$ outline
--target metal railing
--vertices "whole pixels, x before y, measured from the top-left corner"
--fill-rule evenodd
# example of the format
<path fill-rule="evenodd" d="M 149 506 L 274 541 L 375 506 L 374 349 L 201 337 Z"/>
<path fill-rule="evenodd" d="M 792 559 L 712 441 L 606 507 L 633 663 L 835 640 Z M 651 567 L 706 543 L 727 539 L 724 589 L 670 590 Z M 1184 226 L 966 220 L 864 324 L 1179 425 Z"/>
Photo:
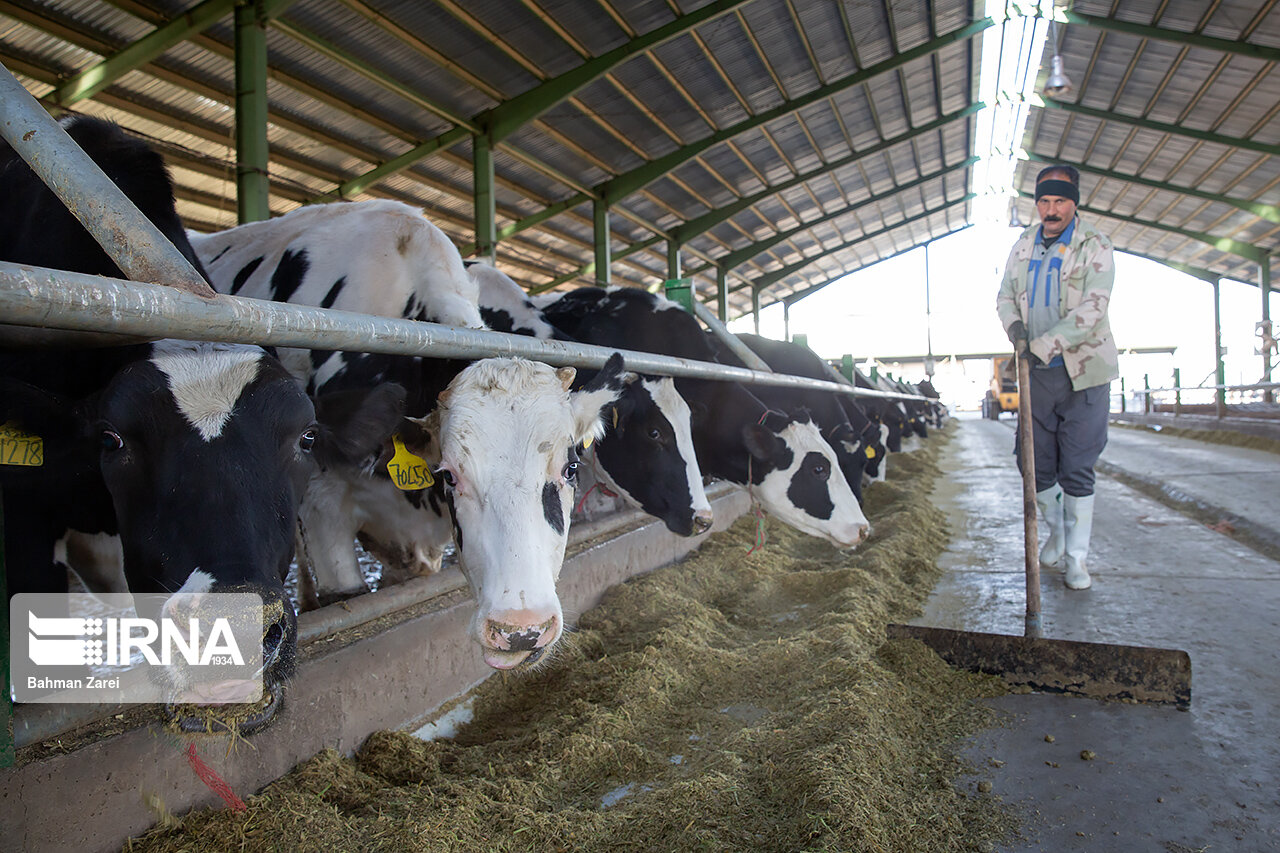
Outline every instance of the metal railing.
<path fill-rule="evenodd" d="M 1280 382 L 1265 382 L 1237 384 L 1184 386 L 1176 384 L 1167 387 L 1126 389 L 1121 381 L 1119 391 L 1112 393 L 1111 412 L 1151 414 L 1155 411 L 1176 414 L 1211 414 L 1224 418 L 1230 414 L 1263 413 L 1273 410 L 1280 417 L 1280 407 L 1275 402 Z"/>

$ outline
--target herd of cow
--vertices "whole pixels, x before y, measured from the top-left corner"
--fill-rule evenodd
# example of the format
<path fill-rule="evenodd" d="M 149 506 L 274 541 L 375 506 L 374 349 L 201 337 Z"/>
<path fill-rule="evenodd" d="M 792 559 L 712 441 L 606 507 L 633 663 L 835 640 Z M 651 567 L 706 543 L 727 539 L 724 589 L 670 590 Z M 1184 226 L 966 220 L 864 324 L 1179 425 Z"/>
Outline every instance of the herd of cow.
<path fill-rule="evenodd" d="M 860 506 L 863 478 L 883 478 L 887 452 L 944 415 L 936 400 L 904 401 L 714 380 L 636 375 L 616 353 L 600 370 L 578 370 L 508 357 L 463 361 L 324 350 L 268 350 L 255 346 L 168 340 L 102 349 L 0 350 L 0 422 L 44 440 L 40 467 L 1 467 L 8 593 L 66 591 L 70 568 L 93 590 L 146 592 L 255 590 L 284 614 L 263 632 L 264 678 L 269 700 L 238 728 L 248 734 L 273 718 L 294 665 L 296 614 L 283 585 L 292 560 L 297 559 L 304 607 L 326 603 L 365 591 L 355 541 L 383 563 L 384 581 L 437 571 L 451 542 L 478 606 L 470 629 L 489 665 L 505 670 L 538 660 L 565 630 L 555 584 L 564 556 L 578 470 L 590 453 L 605 484 L 682 536 L 698 535 L 713 524 L 704 477 L 742 484 L 768 513 L 806 532 L 851 549 L 871 533 Z M 171 183 L 158 154 L 109 123 L 78 117 L 63 126 L 220 293 L 739 365 L 743 363 L 677 305 L 640 289 L 590 287 L 532 297 L 492 265 L 465 263 L 445 235 L 412 207 L 389 201 L 319 205 L 211 235 L 186 234 L 175 211 Z M 0 143 L 0 260 L 121 277 L 120 270 L 15 154 Z M 741 339 L 778 372 L 829 380 L 830 368 L 804 347 L 745 334 Z M 391 475 L 406 464 L 418 467 L 410 489 Z"/>

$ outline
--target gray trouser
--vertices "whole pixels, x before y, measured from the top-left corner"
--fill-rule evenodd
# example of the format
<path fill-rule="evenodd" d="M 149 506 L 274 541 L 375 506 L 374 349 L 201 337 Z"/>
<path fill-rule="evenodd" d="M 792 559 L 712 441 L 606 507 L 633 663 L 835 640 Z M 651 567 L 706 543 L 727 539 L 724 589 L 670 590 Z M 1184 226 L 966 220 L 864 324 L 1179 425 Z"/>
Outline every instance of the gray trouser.
<path fill-rule="evenodd" d="M 1037 491 L 1043 491 L 1058 483 L 1067 495 L 1082 497 L 1093 494 L 1095 479 L 1094 466 L 1106 444 L 1110 400 L 1109 383 L 1077 391 L 1073 391 L 1066 367 L 1034 367 L 1031 371 L 1031 402 Z M 1018 442 L 1015 438 L 1015 454 L 1019 454 Z"/>

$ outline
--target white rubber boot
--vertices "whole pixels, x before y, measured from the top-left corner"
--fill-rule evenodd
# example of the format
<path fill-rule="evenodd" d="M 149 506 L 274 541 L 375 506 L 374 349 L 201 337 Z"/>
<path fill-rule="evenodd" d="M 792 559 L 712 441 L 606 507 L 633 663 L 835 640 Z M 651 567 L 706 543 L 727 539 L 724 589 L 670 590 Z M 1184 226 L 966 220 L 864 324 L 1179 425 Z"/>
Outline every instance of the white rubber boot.
<path fill-rule="evenodd" d="M 1094 507 L 1094 494 L 1082 497 L 1064 495 L 1063 506 L 1065 525 L 1065 558 L 1066 570 L 1065 583 L 1068 588 L 1076 590 L 1088 589 L 1092 582 L 1086 567 L 1090 541 Z"/>
<path fill-rule="evenodd" d="M 1041 550 L 1039 556 L 1041 567 L 1061 569 L 1065 546 L 1063 498 L 1064 494 L 1059 484 L 1053 486 L 1037 493 L 1035 501 L 1049 533 L 1048 540 Z"/>

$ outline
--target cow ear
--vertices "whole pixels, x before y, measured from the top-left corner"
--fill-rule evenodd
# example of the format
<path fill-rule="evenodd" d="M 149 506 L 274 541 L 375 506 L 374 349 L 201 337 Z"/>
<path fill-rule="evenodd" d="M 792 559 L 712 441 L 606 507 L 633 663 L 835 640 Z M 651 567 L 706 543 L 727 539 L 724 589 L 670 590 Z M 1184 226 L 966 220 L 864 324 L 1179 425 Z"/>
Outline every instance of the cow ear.
<path fill-rule="evenodd" d="M 89 413 L 92 408 L 91 401 L 75 401 L 18 380 L 0 379 L 0 425 L 10 423 L 23 432 L 59 444 L 86 438 L 93 418 Z"/>
<path fill-rule="evenodd" d="M 562 367 L 555 370 L 556 375 L 562 383 L 563 390 L 569 391 L 576 376 L 576 369 L 572 367 Z"/>
<path fill-rule="evenodd" d="M 749 453 L 754 457 L 763 461 L 770 461 L 785 448 L 785 442 L 766 426 L 759 424 L 747 424 L 742 427 L 742 434 L 744 443 Z"/>
<path fill-rule="evenodd" d="M 608 405 L 602 413 L 605 418 L 606 430 L 611 430 L 620 436 L 625 434 L 626 425 L 635 410 L 635 400 L 631 394 L 623 393 L 612 405 Z"/>
<path fill-rule="evenodd" d="M 321 427 L 321 439 L 314 452 L 322 467 L 337 463 L 359 464 L 378 453 L 390 438 L 403 416 L 406 394 L 404 387 L 394 383 L 383 383 L 372 388 L 337 392 L 322 395 L 314 399 L 317 420 Z"/>

